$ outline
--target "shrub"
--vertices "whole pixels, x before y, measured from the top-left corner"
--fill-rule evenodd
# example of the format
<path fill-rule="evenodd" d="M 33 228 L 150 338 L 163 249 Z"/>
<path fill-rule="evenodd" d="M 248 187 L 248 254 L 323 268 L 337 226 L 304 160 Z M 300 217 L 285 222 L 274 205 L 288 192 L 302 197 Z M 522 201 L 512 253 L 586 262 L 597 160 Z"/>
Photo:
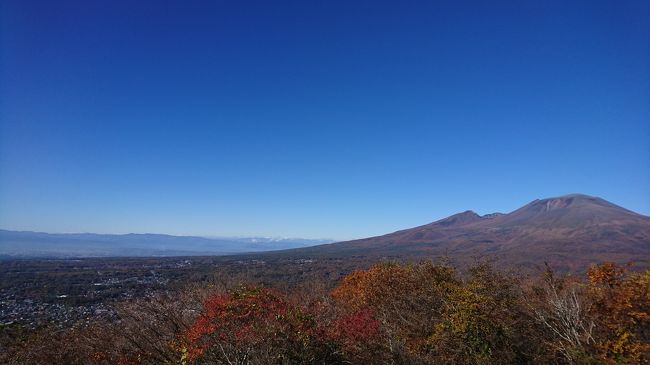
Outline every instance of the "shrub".
<path fill-rule="evenodd" d="M 328 342 L 323 329 L 319 327 L 314 314 L 309 312 L 305 307 L 292 302 L 279 293 L 269 289 L 258 287 L 242 286 L 226 294 L 213 296 L 205 302 L 203 312 L 186 334 L 187 354 L 188 362 L 219 364 L 304 364 L 333 363 L 337 362 L 335 354 Z"/>

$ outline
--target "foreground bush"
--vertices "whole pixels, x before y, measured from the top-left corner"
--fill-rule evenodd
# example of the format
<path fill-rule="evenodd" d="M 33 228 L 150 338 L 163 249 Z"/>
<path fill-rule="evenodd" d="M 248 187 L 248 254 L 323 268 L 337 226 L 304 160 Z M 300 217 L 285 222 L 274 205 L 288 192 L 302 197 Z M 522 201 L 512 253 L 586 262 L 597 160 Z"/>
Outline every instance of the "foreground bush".
<path fill-rule="evenodd" d="M 614 363 L 650 363 L 650 270 L 643 273 L 628 273 L 625 268 L 610 264 L 605 264 L 589 270 L 589 297 L 592 302 L 590 310 L 590 315 L 595 321 L 594 331 L 595 343 L 599 357 L 607 362 Z"/>
<path fill-rule="evenodd" d="M 325 364 L 337 362 L 336 354 L 328 343 L 327 335 L 317 321 L 317 313 L 313 313 L 309 308 L 289 300 L 281 294 L 268 289 L 258 287 L 242 286 L 228 293 L 213 296 L 205 302 L 203 312 L 197 319 L 185 336 L 187 346 L 181 350 L 186 354 L 183 359 L 193 363 L 226 364 Z"/>
<path fill-rule="evenodd" d="M 462 363 L 483 364 L 531 362 L 537 358 L 539 349 L 534 342 L 526 343 L 535 324 L 524 309 L 522 293 L 518 282 L 509 276 L 494 270 L 488 265 L 479 265 L 472 269 L 467 277 L 461 277 L 452 267 L 427 263 L 406 266 L 387 264 L 377 265 L 366 271 L 355 273 L 347 277 L 332 294 L 343 312 L 371 310 L 380 322 L 382 336 L 374 343 L 367 342 L 360 346 L 358 352 L 349 354 L 360 362 L 375 364 L 378 358 L 383 362 L 418 364 L 439 363 Z"/>

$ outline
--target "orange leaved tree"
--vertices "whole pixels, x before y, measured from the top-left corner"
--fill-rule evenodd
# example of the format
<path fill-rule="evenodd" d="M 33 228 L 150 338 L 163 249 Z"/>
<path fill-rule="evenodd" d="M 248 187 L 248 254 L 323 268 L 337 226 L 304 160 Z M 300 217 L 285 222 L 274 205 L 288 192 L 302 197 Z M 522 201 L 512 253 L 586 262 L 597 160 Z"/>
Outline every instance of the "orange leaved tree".
<path fill-rule="evenodd" d="M 592 302 L 591 314 L 596 324 L 594 328 L 597 348 L 600 358 L 610 363 L 636 363 L 640 364 L 650 362 L 650 271 L 639 273 L 630 273 L 626 267 L 610 263 L 606 263 L 591 268 L 588 273 L 590 281 L 590 294 Z"/>
<path fill-rule="evenodd" d="M 521 290 L 514 279 L 493 269 L 489 264 L 478 264 L 464 276 L 459 274 L 450 266 L 425 262 L 413 265 L 378 264 L 365 271 L 356 272 L 345 278 L 332 294 L 339 311 L 347 315 L 366 313 L 379 322 L 375 337 L 361 341 L 355 346 L 345 346 L 346 355 L 359 363 L 407 363 L 411 364 L 446 363 L 481 363 L 488 364 L 532 361 L 539 346 L 532 346 L 526 342 L 533 319 L 523 310 Z"/>

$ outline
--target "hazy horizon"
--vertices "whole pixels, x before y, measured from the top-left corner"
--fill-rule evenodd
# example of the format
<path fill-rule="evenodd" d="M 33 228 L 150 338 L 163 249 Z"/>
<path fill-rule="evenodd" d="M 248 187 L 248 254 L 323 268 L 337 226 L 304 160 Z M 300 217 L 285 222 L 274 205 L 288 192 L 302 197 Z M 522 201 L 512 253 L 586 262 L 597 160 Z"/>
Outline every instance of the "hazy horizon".
<path fill-rule="evenodd" d="M 202 235 L 188 234 L 179 235 L 157 232 L 127 232 L 123 233 L 103 232 L 72 231 L 66 232 L 48 232 L 40 230 L 17 230 L 0 227 L 0 231 L 21 232 L 39 233 L 57 235 L 99 235 L 114 236 L 137 235 L 157 235 L 183 237 L 195 237 L 213 239 L 217 240 L 220 239 L 238 239 L 245 240 L 262 239 L 271 241 L 276 240 L 292 240 L 297 239 L 315 241 L 333 241 L 333 239 L 325 237 L 317 238 L 311 238 L 287 236 L 233 236 L 211 235 Z"/>
<path fill-rule="evenodd" d="M 127 235 L 131 234 L 144 235 L 162 235 L 194 237 L 201 237 L 213 239 L 253 239 L 257 238 L 266 239 L 300 239 L 318 241 L 341 241 L 358 239 L 370 237 L 371 236 L 345 237 L 341 238 L 331 237 L 301 237 L 289 235 L 267 236 L 269 235 L 233 235 L 231 236 L 215 234 L 209 234 L 205 235 L 188 233 L 175 234 L 171 233 L 161 232 L 105 232 L 75 231 L 53 231 L 31 230 L 19 230 L 7 228 L 0 226 L 0 230 L 41 233 L 54 234 L 88 234 L 111 235 Z M 482 216 L 496 213 L 507 214 L 525 205 L 521 203 L 521 206 L 516 207 L 512 210 L 506 211 L 495 210 L 490 212 L 481 213 L 472 209 L 468 209 L 461 211 L 453 212 L 443 216 L 432 219 L 426 222 L 416 223 L 412 223 L 411 226 L 417 226 L 434 222 L 448 217 L 457 214 L 467 211 L 472 211 Z M 586 195 L 581 193 L 563 194 L 560 196 Z M 380 235 L 393 232 L 394 231 L 385 231 L 372 236 Z M 647 214 L 633 211 L 632 212 L 648 216 Z M 411 227 L 398 227 L 397 230 Z M 554 197 L 542 197 L 545 198 L 556 198 L 561 196 Z"/>
<path fill-rule="evenodd" d="M 368 237 L 427 223 L 469 209 L 481 214 L 511 211 L 535 199 L 579 193 L 597 196 L 644 215 L 650 215 L 650 23 L 648 2 L 545 2 L 508 4 L 478 2 L 447 3 L 333 2 L 322 3 L 216 2 L 171 3 L 67 1 L 63 2 L 7 1 L 0 4 L 0 228 L 48 232 L 149 233 L 201 236 L 253 236 L 346 239 Z"/>
<path fill-rule="evenodd" d="M 293 235 L 278 235 L 274 236 L 264 235 L 236 235 L 204 234 L 182 233 L 177 234 L 164 232 L 150 232 L 146 231 L 136 232 L 131 231 L 121 232 L 107 231 L 109 232 L 73 231 L 47 231 L 35 229 L 14 229 L 0 226 L 0 230 L 54 234 L 88 234 L 111 235 L 123 235 L 134 234 L 145 235 L 150 234 L 155 235 L 188 236 L 203 237 L 213 239 L 252 239 L 256 238 L 273 239 L 301 239 L 319 241 L 341 241 L 365 238 L 371 236 L 340 237 L 300 237 Z M 425 222 L 413 222 L 411 226 L 416 226 L 433 222 L 467 210 L 474 211 L 473 209 L 466 209 L 462 211 L 452 212 L 442 216 L 433 218 Z M 491 212 L 475 212 L 481 216 L 493 213 L 508 213 L 512 211 L 503 211 L 495 210 Z M 372 236 L 386 234 L 394 231 L 385 231 L 372 235 Z M 395 228 L 395 230 L 410 228 L 409 226 Z M 513 210 L 520 208 L 526 203 L 514 208 Z M 563 194 L 567 196 L 572 194 Z M 635 212 L 644 215 L 643 213 Z"/>

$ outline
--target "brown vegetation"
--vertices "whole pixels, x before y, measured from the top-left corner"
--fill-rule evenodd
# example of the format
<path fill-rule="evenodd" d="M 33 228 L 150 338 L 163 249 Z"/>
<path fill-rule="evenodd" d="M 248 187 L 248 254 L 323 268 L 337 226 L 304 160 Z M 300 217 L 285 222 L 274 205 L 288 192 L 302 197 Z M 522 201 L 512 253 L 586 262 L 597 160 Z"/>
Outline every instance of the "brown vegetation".
<path fill-rule="evenodd" d="M 436 363 L 477 364 L 547 363 L 568 364 L 643 364 L 650 361 L 650 272 L 632 273 L 626 267 L 608 264 L 592 267 L 585 279 L 556 275 L 550 268 L 537 280 L 526 279 L 496 269 L 489 263 L 479 263 L 463 274 L 447 263 L 422 262 L 418 264 L 377 264 L 367 270 L 351 273 L 331 293 L 317 285 L 305 285 L 288 293 L 241 280 L 223 280 L 181 292 L 160 294 L 121 305 L 117 320 L 81 322 L 69 329 L 52 331 L 47 329 L 35 332 L 5 350 L 2 361 L 11 364 L 376 364 L 432 364 Z"/>

